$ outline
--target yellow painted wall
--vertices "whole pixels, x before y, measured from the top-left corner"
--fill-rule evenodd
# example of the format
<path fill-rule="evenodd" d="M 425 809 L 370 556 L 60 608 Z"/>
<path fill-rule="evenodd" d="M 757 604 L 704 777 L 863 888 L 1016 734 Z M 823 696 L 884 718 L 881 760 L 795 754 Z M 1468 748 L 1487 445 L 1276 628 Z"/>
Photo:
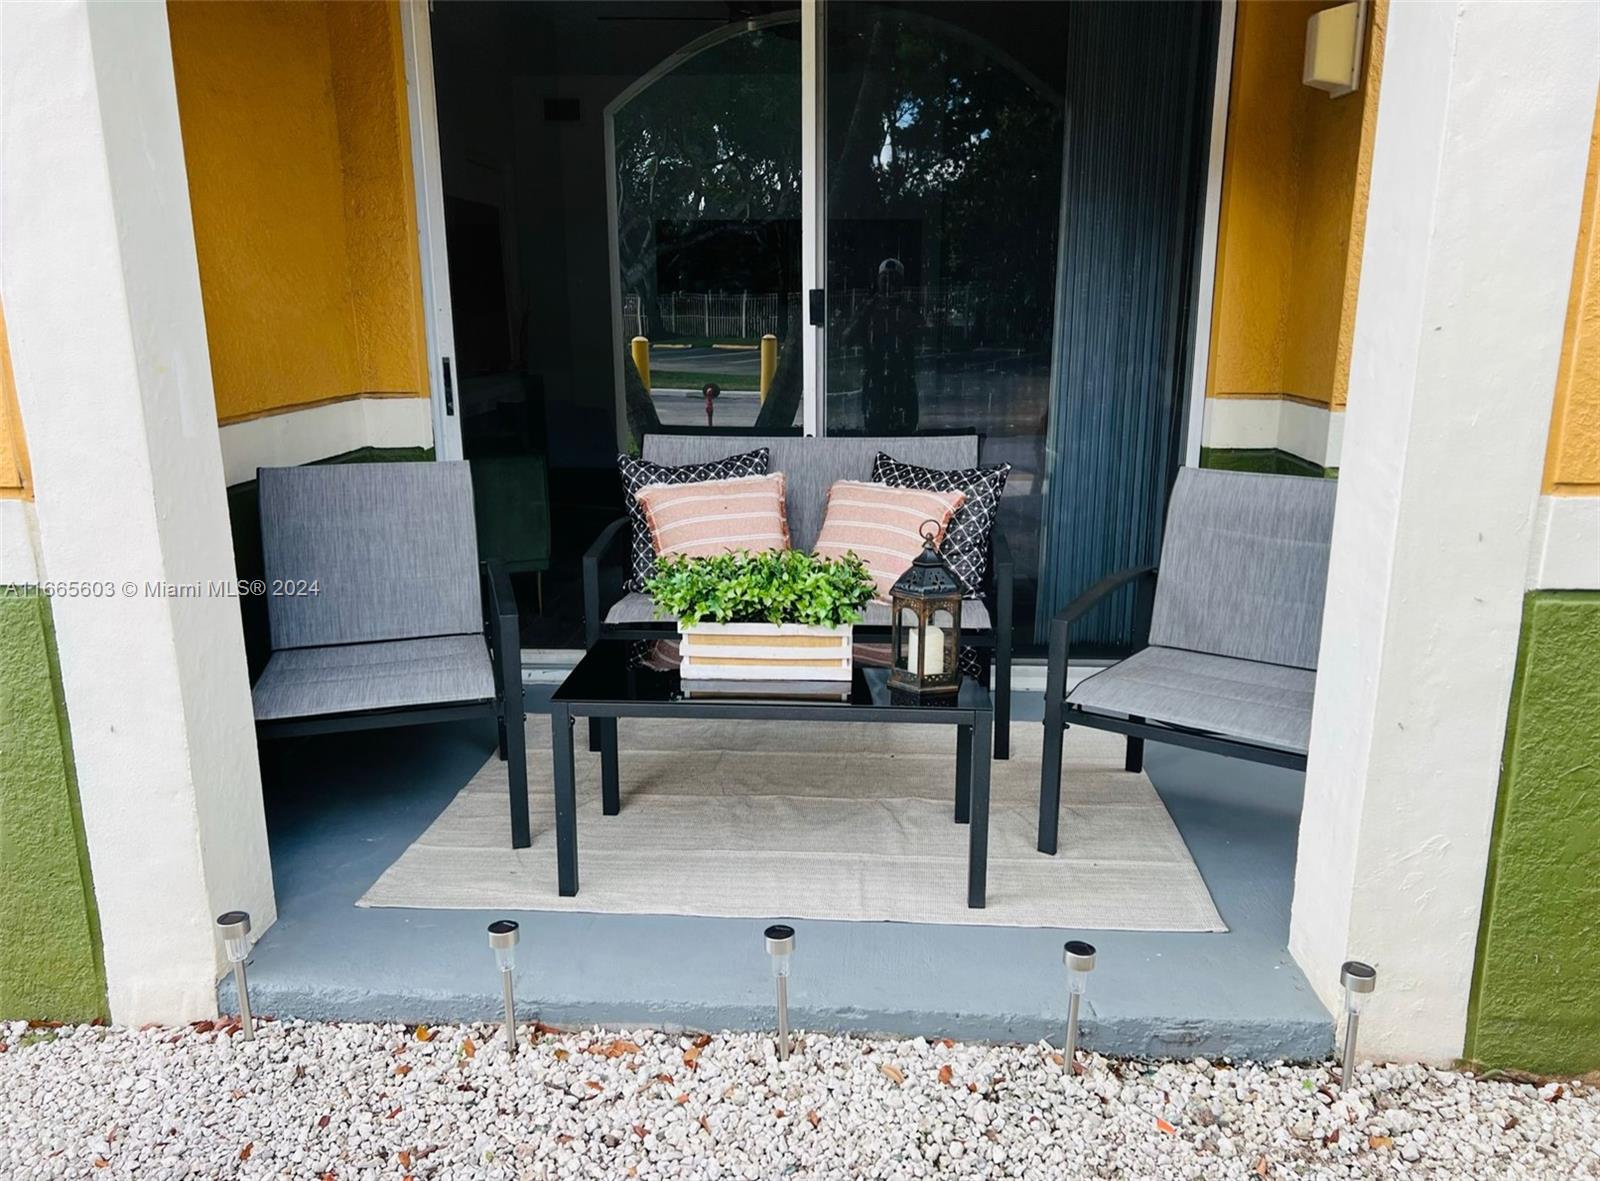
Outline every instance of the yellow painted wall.
<path fill-rule="evenodd" d="M 1369 7 L 1367 55 L 1358 92 L 1335 99 L 1300 82 L 1307 18 L 1333 0 L 1241 0 L 1237 16 L 1219 225 L 1219 243 L 1207 392 L 1212 397 L 1288 397 L 1339 408 L 1345 401 L 1380 70 L 1386 2 L 1378 0 Z"/>
<path fill-rule="evenodd" d="M 1558 378 L 1545 476 L 1545 491 L 1558 494 L 1600 496 L 1600 195 L 1600 96 L 1597 96 L 1596 125 L 1591 141 L 1582 215 Z"/>
<path fill-rule="evenodd" d="M 387 0 L 299 2 L 175 0 L 167 7 L 219 421 L 225 423 L 358 396 L 427 396 L 427 368 L 399 13 Z"/>
<path fill-rule="evenodd" d="M 33 491 L 27 451 L 23 434 L 3 308 L 0 304 L 0 498 L 15 499 L 32 499 Z"/>

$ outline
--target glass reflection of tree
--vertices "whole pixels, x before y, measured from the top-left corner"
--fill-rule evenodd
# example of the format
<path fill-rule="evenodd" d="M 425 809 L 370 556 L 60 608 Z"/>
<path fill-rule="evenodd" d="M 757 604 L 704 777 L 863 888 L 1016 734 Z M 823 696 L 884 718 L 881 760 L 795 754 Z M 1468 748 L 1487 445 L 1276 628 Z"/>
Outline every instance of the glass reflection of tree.
<path fill-rule="evenodd" d="M 775 219 L 798 219 L 800 195 L 799 55 L 797 23 L 741 34 L 703 51 L 644 89 L 616 112 L 614 121 L 620 267 L 623 293 L 638 294 L 646 307 L 656 307 L 659 224 L 672 221 L 690 227 L 674 244 L 681 249 L 731 234 L 748 234 L 753 250 L 772 240 L 766 230 Z M 631 362 L 624 365 L 629 425 L 635 438 L 661 424 Z M 783 349 L 778 378 L 799 388 L 799 349 Z M 799 399 L 797 391 L 790 405 L 790 422 Z M 786 339 L 799 340 L 793 322 Z"/>
<path fill-rule="evenodd" d="M 1052 334 L 1063 120 L 1061 99 L 978 38 L 949 23 L 887 9 L 854 9 L 859 16 L 831 41 L 829 181 L 829 215 L 853 223 L 915 224 L 917 257 L 902 254 L 911 282 L 920 287 L 963 288 L 972 293 L 955 340 L 954 310 L 932 302 L 921 318 L 922 348 L 939 356 L 957 348 L 1001 348 L 1046 364 Z M 882 257 L 863 241 L 849 263 L 851 286 L 874 281 L 870 270 Z M 846 308 L 837 309 L 847 346 L 862 344 Z M 872 360 L 863 355 L 864 412 L 872 410 L 864 389 Z M 854 93 L 854 104 L 836 106 L 837 96 Z M 882 303 L 881 279 L 870 302 Z M 1031 434 L 1039 423 L 1026 421 L 1022 428 Z"/>

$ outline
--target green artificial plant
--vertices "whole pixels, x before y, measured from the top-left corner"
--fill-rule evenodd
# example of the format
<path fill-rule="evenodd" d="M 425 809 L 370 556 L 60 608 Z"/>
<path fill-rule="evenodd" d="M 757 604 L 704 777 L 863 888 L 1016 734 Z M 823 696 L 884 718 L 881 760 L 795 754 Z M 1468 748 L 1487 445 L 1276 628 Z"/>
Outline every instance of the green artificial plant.
<path fill-rule="evenodd" d="M 853 554 L 830 560 L 797 549 L 756 553 L 740 552 L 701 557 L 662 558 L 645 586 L 661 613 L 676 616 L 682 625 L 692 626 L 703 623 L 748 623 L 797 624 L 833 628 L 859 623 L 865 606 L 875 594 L 875 585 L 863 562 Z"/>

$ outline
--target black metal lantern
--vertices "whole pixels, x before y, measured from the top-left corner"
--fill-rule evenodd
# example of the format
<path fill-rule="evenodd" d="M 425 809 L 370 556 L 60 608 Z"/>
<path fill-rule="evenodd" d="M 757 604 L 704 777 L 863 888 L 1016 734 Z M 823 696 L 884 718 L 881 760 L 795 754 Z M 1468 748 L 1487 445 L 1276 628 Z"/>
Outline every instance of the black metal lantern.
<path fill-rule="evenodd" d="M 960 684 L 958 661 L 962 587 L 953 572 L 935 548 L 940 526 L 930 519 L 921 528 L 925 548 L 892 587 L 891 602 L 893 625 L 890 689 L 921 695 L 956 694 Z"/>

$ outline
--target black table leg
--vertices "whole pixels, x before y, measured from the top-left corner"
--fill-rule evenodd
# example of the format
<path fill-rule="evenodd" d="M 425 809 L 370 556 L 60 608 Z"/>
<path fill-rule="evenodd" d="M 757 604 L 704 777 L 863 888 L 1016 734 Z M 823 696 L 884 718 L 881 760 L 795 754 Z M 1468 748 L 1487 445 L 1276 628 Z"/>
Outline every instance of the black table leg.
<path fill-rule="evenodd" d="M 972 756 L 973 746 L 973 728 L 969 725 L 959 725 L 957 729 L 955 815 L 955 822 L 959 824 L 969 822 L 970 816 Z"/>
<path fill-rule="evenodd" d="M 553 704 L 551 714 L 555 820 L 558 872 L 558 893 L 565 897 L 576 896 L 578 889 L 576 802 L 572 718 L 569 710 L 565 705 Z"/>
<path fill-rule="evenodd" d="M 510 817 L 513 848 L 528 848 L 531 844 L 531 833 L 528 790 L 527 755 L 525 741 L 524 721 L 519 696 L 509 704 L 509 712 L 503 710 L 500 723 L 502 746 L 506 753 Z"/>
<path fill-rule="evenodd" d="M 600 742 L 603 815 L 616 816 L 620 810 L 618 751 L 618 719 L 613 717 L 591 719 L 600 727 Z"/>
<path fill-rule="evenodd" d="M 986 892 L 991 746 L 993 715 L 988 710 L 977 713 L 971 741 L 971 790 L 969 831 L 968 908 L 985 908 Z"/>

